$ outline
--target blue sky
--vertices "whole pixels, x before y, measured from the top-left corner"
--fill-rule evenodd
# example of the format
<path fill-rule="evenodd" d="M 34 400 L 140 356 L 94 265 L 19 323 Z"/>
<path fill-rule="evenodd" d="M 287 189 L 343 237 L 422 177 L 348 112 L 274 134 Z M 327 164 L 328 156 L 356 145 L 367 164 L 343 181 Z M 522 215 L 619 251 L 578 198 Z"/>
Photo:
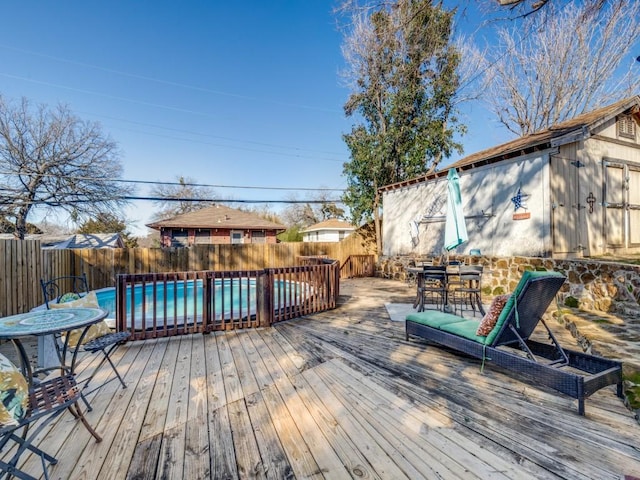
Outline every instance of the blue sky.
<path fill-rule="evenodd" d="M 343 66 L 341 48 L 342 38 L 332 12 L 333 2 L 298 0 L 249 0 L 242 2 L 202 1 L 127 1 L 99 2 L 74 0 L 59 2 L 26 0 L 5 3 L 2 8 L 3 27 L 0 31 L 0 93 L 10 100 L 25 97 L 36 103 L 65 104 L 82 119 L 100 122 L 103 128 L 121 147 L 125 180 L 174 181 L 179 174 L 213 186 L 221 199 L 269 200 L 304 199 L 313 194 L 304 189 L 345 188 L 342 165 L 349 157 L 341 135 L 349 131 L 353 121 L 345 117 L 342 108 L 350 92 L 341 84 L 339 73 Z M 498 127 L 481 104 L 466 105 L 462 120 L 468 127 L 468 134 L 463 140 L 466 155 L 509 139 L 508 133 Z M 139 201 L 126 210 L 134 234 L 141 234 L 155 208 L 151 203 Z M 148 186 L 137 186 L 131 194 L 148 195 Z M 283 207 L 273 203 L 274 212 Z"/>

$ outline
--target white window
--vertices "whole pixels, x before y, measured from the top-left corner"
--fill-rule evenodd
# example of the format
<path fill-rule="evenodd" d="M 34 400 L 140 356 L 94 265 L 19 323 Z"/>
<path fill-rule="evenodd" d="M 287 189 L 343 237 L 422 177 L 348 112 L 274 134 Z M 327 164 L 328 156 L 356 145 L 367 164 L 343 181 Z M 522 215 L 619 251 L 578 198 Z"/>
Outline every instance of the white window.
<path fill-rule="evenodd" d="M 243 242 L 243 232 L 241 231 L 231 231 L 231 243 L 234 244 L 242 244 Z"/>

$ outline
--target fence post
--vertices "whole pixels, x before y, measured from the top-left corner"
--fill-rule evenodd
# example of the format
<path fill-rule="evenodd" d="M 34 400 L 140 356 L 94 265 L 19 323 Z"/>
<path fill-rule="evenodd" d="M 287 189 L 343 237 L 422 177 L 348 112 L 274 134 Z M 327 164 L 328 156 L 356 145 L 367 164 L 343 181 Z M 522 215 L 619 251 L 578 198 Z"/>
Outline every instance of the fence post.
<path fill-rule="evenodd" d="M 272 269 L 265 269 L 263 273 L 258 275 L 256 279 L 256 305 L 259 322 L 259 327 L 266 327 L 272 325 L 274 322 L 274 315 L 272 303 L 273 295 L 273 288 L 274 278 Z"/>
<path fill-rule="evenodd" d="M 213 289 L 214 277 L 209 270 L 204 275 L 202 279 L 203 285 L 203 306 L 202 333 L 210 333 L 211 329 L 211 324 L 213 324 L 211 303 Z"/>
<path fill-rule="evenodd" d="M 127 274 L 117 274 L 116 301 L 116 331 L 126 331 L 126 296 Z"/>

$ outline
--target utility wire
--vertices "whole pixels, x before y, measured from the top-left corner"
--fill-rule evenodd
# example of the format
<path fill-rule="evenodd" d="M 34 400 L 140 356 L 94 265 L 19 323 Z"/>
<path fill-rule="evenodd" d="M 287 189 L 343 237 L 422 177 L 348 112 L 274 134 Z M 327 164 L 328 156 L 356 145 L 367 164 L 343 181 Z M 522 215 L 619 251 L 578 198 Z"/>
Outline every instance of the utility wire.
<path fill-rule="evenodd" d="M 35 56 L 69 64 L 97 70 L 122 76 L 156 83 L 206 93 L 254 101 L 260 101 L 277 105 L 333 113 L 343 113 L 340 111 L 319 107 L 277 101 L 216 90 L 161 79 L 103 67 L 96 65 L 44 54 L 5 45 L 0 45 L 1 48 L 24 54 Z"/>
<path fill-rule="evenodd" d="M 203 133 L 163 126 L 116 117 L 88 112 L 78 111 L 78 113 L 89 115 L 119 122 L 128 123 L 137 125 L 180 133 L 192 136 L 211 138 L 233 142 L 238 142 L 272 148 L 277 148 L 302 152 L 308 152 L 336 156 L 342 156 L 342 153 L 319 150 L 316 150 L 262 142 L 246 140 L 241 139 Z M 122 126 L 117 128 L 125 129 Z M 178 137 L 167 137 L 170 138 L 180 138 Z M 273 153 L 268 151 L 266 153 Z"/>
<path fill-rule="evenodd" d="M 223 185 L 194 183 L 186 182 L 153 181 L 147 180 L 113 179 L 109 179 L 93 177 L 79 176 L 64 176 L 64 178 L 73 180 L 94 181 L 107 181 L 112 182 L 134 184 L 160 185 L 173 186 L 185 186 L 194 187 L 215 188 L 240 189 L 263 190 L 305 191 L 342 192 L 345 189 L 329 188 L 293 187 L 275 187 L 253 186 Z M 0 175 L 15 176 L 27 176 L 36 175 L 28 173 L 4 172 L 0 171 Z M 56 174 L 42 174 L 38 173 L 37 175 L 42 177 L 60 177 Z"/>
<path fill-rule="evenodd" d="M 113 201 L 124 201 L 136 200 L 166 202 L 206 202 L 223 204 L 224 203 L 265 204 L 271 203 L 282 204 L 324 204 L 328 203 L 337 204 L 342 204 L 342 200 L 270 200 L 258 199 L 254 200 L 242 199 L 228 199 L 173 197 L 132 196 L 131 196 L 116 196 L 109 198 L 104 198 L 99 202 L 93 199 L 70 199 L 62 201 L 47 201 L 43 200 L 17 201 L 9 197 L 4 198 L 0 197 L 0 205 L 12 205 L 16 206 L 21 205 L 44 205 L 52 207 L 58 207 L 68 205 L 84 203 L 101 203 Z"/>

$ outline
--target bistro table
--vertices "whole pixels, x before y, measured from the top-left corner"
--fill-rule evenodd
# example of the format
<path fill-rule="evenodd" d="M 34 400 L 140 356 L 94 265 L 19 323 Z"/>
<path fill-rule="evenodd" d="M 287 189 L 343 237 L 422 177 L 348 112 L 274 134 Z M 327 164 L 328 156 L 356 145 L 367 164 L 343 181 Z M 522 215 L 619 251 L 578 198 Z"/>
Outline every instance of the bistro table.
<path fill-rule="evenodd" d="M 79 342 L 80 345 L 90 326 L 101 321 L 107 316 L 108 312 L 98 308 L 65 308 L 67 309 L 43 310 L 38 310 L 6 317 L 0 319 L 0 339 L 7 339 L 13 342 L 20 356 L 22 370 L 29 383 L 33 384 L 33 377 L 40 371 L 32 369 L 27 353 L 20 339 L 27 336 L 36 336 L 53 335 L 77 329 L 83 329 Z M 79 348 L 74 348 L 69 365 L 66 358 L 69 348 L 67 335 L 60 349 L 56 350 L 58 354 L 61 369 L 74 375 Z"/>

